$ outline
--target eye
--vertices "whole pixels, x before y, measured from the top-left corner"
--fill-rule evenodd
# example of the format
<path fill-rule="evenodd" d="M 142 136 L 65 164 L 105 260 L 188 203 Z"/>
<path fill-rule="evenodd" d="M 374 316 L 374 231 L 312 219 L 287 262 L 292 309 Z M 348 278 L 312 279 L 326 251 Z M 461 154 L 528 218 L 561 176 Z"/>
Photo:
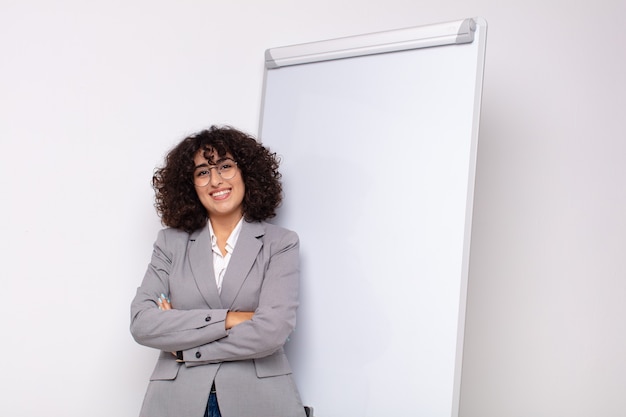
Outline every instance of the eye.
<path fill-rule="evenodd" d="M 201 171 L 197 171 L 196 176 L 200 178 L 205 177 L 210 175 L 210 171 L 208 170 L 199 170 Z"/>
<path fill-rule="evenodd" d="M 224 162 L 226 163 L 221 164 L 219 169 L 222 171 L 230 169 L 233 167 L 233 164 L 229 162 Z"/>

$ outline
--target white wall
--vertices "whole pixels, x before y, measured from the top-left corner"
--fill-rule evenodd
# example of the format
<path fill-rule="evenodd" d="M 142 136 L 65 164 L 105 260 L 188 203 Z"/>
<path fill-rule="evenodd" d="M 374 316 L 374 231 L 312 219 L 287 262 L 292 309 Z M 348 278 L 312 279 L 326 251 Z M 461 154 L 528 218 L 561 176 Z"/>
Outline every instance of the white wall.
<path fill-rule="evenodd" d="M 169 146 L 188 133 L 213 123 L 229 123 L 251 132 L 257 132 L 265 48 L 477 16 L 485 17 L 489 28 L 478 162 L 461 409 L 461 417 L 624 415 L 626 378 L 626 259 L 622 252 L 626 245 L 626 144 L 623 121 L 626 112 L 625 3 L 621 0 L 584 1 L 396 0 L 348 1 L 228 0 L 138 1 L 4 0 L 0 1 L 0 156 L 2 299 L 0 356 L 4 358 L 4 387 L 0 408 L 10 416 L 136 416 L 154 359 L 154 352 L 134 344 L 128 332 L 128 305 L 143 274 L 159 224 L 152 207 L 151 172 Z"/>

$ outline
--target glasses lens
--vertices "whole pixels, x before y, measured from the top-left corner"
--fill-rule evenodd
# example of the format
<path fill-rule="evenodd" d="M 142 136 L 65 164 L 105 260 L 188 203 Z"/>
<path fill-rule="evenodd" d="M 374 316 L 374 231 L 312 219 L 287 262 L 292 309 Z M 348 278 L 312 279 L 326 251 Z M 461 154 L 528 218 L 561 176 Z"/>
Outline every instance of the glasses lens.
<path fill-rule="evenodd" d="M 236 163 L 233 161 L 229 159 L 222 162 L 218 167 L 218 171 L 221 177 L 226 180 L 232 179 L 235 176 L 236 172 Z"/>
<path fill-rule="evenodd" d="M 207 186 L 210 180 L 211 171 L 207 168 L 205 168 L 201 170 L 197 170 L 194 174 L 193 181 L 194 181 L 194 185 L 202 187 Z"/>

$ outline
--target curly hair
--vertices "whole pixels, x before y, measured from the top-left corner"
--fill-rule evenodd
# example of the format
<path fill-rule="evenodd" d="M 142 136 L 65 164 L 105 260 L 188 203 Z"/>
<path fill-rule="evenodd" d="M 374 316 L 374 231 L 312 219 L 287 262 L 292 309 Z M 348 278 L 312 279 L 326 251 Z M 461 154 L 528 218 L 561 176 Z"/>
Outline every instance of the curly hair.
<path fill-rule="evenodd" d="M 241 172 L 245 187 L 243 206 L 244 217 L 248 221 L 261 221 L 274 217 L 282 199 L 281 175 L 278 171 L 279 161 L 277 155 L 257 141 L 254 137 L 229 126 L 211 126 L 210 128 L 191 135 L 185 138 L 166 155 L 164 166 L 156 169 L 152 179 L 152 185 L 155 191 L 155 208 L 165 226 L 181 229 L 190 233 L 205 226 L 208 219 L 208 214 L 198 197 L 193 183 L 194 157 L 198 150 L 203 149 L 209 154 L 214 151 L 220 157 L 225 157 L 227 153 L 232 156 Z"/>

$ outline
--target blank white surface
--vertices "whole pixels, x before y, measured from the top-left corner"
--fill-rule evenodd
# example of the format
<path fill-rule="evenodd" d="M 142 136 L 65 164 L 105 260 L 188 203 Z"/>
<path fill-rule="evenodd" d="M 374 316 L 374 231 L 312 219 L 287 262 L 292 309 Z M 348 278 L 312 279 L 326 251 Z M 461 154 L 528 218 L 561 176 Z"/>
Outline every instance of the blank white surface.
<path fill-rule="evenodd" d="M 298 231 L 302 243 L 302 286 L 298 329 L 287 346 L 303 398 L 322 417 L 343 416 L 413 415 L 450 416 L 456 409 L 455 371 L 460 319 L 463 326 L 467 252 L 466 220 L 473 188 L 476 106 L 481 84 L 477 79 L 481 51 L 478 40 L 472 44 L 437 47 L 308 64 L 267 70 L 261 139 L 282 157 L 282 171 L 286 198 L 276 222 Z"/>

